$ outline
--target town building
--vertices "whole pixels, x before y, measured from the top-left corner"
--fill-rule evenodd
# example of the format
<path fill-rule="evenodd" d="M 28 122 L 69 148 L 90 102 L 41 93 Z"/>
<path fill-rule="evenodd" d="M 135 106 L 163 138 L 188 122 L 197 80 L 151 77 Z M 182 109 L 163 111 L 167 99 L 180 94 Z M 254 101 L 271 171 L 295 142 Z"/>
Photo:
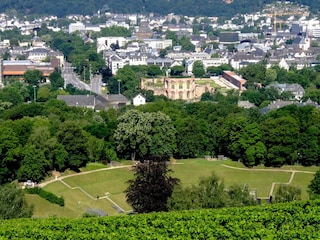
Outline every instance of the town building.
<path fill-rule="evenodd" d="M 240 91 L 242 91 L 246 89 L 244 85 L 247 81 L 232 71 L 223 71 L 222 77 L 228 81 L 229 82 L 236 86 L 239 90 Z"/>

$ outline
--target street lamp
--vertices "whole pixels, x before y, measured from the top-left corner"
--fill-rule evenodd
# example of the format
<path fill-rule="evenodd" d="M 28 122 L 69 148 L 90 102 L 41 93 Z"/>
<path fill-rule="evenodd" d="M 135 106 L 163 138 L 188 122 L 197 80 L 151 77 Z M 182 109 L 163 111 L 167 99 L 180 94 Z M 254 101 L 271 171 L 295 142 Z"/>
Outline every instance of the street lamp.
<path fill-rule="evenodd" d="M 34 91 L 34 102 L 36 102 L 36 85 L 33 85 Z"/>
<path fill-rule="evenodd" d="M 83 73 L 84 82 L 86 79 L 85 74 L 86 66 L 84 66 Z"/>
<path fill-rule="evenodd" d="M 118 93 L 120 96 L 120 84 L 121 80 L 119 79 L 118 79 Z"/>

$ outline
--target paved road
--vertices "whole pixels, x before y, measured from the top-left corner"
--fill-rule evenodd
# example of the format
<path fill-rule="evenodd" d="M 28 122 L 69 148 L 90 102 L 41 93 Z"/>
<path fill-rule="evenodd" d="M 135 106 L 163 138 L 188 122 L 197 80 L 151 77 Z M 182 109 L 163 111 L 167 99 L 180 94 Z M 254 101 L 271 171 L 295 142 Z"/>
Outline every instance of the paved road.
<path fill-rule="evenodd" d="M 70 84 L 79 89 L 87 90 L 99 94 L 101 93 L 101 75 L 93 75 L 91 78 L 91 83 L 90 85 L 85 83 L 80 80 L 78 76 L 73 70 L 73 68 L 69 62 L 65 62 L 65 67 L 62 74 L 65 81 L 64 87 L 66 88 L 67 85 Z"/>
<path fill-rule="evenodd" d="M 94 75 L 93 77 L 92 75 L 91 82 L 91 91 L 97 94 L 101 94 L 101 88 L 102 80 L 102 76 L 100 75 Z"/>

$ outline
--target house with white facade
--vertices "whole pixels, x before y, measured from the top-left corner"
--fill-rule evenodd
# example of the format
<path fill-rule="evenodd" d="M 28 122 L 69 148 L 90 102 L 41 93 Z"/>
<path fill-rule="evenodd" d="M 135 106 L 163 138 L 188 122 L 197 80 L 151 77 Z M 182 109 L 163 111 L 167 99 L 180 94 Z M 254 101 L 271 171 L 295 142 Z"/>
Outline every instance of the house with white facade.
<path fill-rule="evenodd" d="M 97 52 L 105 51 L 106 50 L 110 50 L 111 48 L 111 44 L 116 45 L 121 48 L 125 46 L 127 43 L 127 42 L 126 38 L 122 37 L 99 37 L 101 38 L 97 38 Z"/>
<path fill-rule="evenodd" d="M 140 92 L 138 95 L 133 98 L 133 105 L 136 106 L 142 105 L 146 104 L 146 99 Z"/>
<path fill-rule="evenodd" d="M 172 39 L 144 39 L 143 41 L 150 47 L 153 49 L 155 49 L 159 50 L 164 49 L 170 47 L 172 47 Z"/>
<path fill-rule="evenodd" d="M 305 94 L 305 90 L 304 89 L 300 84 L 291 84 L 283 83 L 285 84 L 280 84 L 277 82 L 273 82 L 266 87 L 268 88 L 272 88 L 276 89 L 279 93 L 280 94 L 284 92 L 291 92 L 293 95 L 295 100 L 296 100 L 300 101 L 304 95 Z"/>
<path fill-rule="evenodd" d="M 81 22 L 75 22 L 77 23 L 73 23 L 69 24 L 69 32 L 68 30 L 69 34 L 70 34 L 77 31 L 84 31 L 85 29 L 85 25 Z"/>

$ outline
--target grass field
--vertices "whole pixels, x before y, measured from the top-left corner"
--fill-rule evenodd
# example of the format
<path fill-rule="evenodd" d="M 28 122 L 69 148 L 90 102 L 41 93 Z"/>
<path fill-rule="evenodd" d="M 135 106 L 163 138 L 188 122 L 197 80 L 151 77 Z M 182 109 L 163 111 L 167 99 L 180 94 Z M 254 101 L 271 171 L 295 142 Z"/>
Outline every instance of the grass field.
<path fill-rule="evenodd" d="M 78 175 L 63 176 L 62 181 L 56 181 L 45 186 L 44 189 L 54 193 L 59 196 L 63 196 L 65 200 L 65 207 L 60 207 L 50 203 L 34 195 L 27 195 L 27 201 L 35 205 L 34 217 L 47 217 L 51 216 L 66 217 L 81 217 L 88 209 L 98 209 L 110 215 L 118 215 L 119 213 L 114 206 L 117 205 L 126 212 L 131 210 L 131 207 L 126 203 L 124 191 L 127 186 L 127 180 L 133 177 L 131 167 L 123 165 L 123 168 L 107 168 L 103 164 L 92 163 L 82 170 L 86 174 Z M 200 177 L 207 176 L 214 172 L 222 179 L 227 187 L 233 184 L 247 184 L 251 190 L 256 190 L 258 197 L 268 197 L 273 182 L 284 183 L 288 183 L 293 171 L 306 171 L 309 173 L 296 172 L 290 185 L 298 187 L 302 190 L 302 199 L 308 199 L 307 187 L 313 178 L 313 172 L 317 171 L 318 167 L 286 166 L 279 168 L 268 168 L 261 166 L 248 169 L 244 167 L 241 163 L 229 161 L 209 161 L 202 159 L 193 159 L 191 160 L 177 160 L 176 164 L 172 164 L 170 167 L 173 171 L 172 176 L 179 178 L 184 186 L 196 185 Z M 97 172 L 89 172 L 95 170 Z"/>
<path fill-rule="evenodd" d="M 199 80 L 195 80 L 196 85 L 197 84 L 204 85 L 208 83 L 209 83 L 211 87 L 217 88 L 221 88 L 221 86 L 220 86 L 213 81 L 214 80 L 208 79 L 201 79 Z"/>

